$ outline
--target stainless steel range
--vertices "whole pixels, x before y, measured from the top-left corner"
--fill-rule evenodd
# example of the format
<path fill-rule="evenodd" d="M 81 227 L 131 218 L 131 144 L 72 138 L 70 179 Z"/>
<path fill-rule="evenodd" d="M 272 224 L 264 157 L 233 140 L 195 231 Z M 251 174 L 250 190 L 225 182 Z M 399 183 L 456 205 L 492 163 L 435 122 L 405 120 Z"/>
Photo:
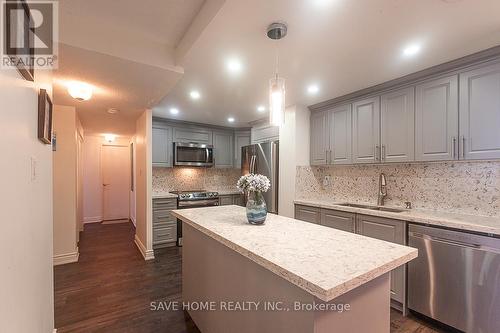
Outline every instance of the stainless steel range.
<path fill-rule="evenodd" d="M 200 207 L 217 206 L 219 205 L 219 196 L 218 192 L 211 192 L 203 190 L 196 190 L 192 191 L 175 191 L 169 192 L 177 195 L 177 208 L 179 209 L 196 208 Z M 177 246 L 182 246 L 182 221 L 178 219 L 177 222 Z"/>

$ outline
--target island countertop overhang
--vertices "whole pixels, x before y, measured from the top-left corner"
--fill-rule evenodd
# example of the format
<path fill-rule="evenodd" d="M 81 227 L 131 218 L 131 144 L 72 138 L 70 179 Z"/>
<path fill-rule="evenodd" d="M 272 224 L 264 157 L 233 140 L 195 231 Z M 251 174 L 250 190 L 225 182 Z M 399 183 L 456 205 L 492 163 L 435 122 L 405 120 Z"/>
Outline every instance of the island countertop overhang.
<path fill-rule="evenodd" d="M 173 214 L 187 224 L 302 289 L 310 293 L 323 301 L 330 301 L 400 266 L 417 257 L 416 249 L 293 219 L 269 213 L 265 224 L 260 226 L 249 225 L 246 221 L 245 208 L 237 206 L 221 206 L 215 207 L 174 210 Z"/>

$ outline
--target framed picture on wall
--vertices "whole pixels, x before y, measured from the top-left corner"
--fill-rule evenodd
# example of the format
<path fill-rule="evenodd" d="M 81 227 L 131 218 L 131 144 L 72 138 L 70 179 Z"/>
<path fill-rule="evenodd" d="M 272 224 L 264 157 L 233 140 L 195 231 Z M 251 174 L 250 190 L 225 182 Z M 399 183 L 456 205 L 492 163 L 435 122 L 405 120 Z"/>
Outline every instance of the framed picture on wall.
<path fill-rule="evenodd" d="M 40 89 L 39 95 L 38 110 L 38 137 L 40 141 L 47 144 L 51 144 L 52 136 L 52 111 L 53 105 L 45 89 Z"/>

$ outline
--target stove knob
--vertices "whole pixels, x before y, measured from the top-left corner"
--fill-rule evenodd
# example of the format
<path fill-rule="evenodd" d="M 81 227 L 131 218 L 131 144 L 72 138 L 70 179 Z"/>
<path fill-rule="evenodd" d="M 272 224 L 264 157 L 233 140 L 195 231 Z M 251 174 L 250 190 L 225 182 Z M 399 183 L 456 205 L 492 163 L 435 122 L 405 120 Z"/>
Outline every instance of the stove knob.
<path fill-rule="evenodd" d="M 184 194 L 180 194 L 180 198 L 184 198 L 187 196 Z"/>

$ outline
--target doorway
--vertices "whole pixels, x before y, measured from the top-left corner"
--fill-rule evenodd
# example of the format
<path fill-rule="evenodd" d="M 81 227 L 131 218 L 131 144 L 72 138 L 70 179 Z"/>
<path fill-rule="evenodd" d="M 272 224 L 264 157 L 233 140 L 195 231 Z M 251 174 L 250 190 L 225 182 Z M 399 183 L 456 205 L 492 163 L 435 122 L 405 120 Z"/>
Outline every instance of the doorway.
<path fill-rule="evenodd" d="M 103 145 L 101 152 L 102 183 L 103 189 L 103 221 L 124 220 L 129 220 L 130 206 L 130 152 L 128 146 L 114 145 Z"/>

